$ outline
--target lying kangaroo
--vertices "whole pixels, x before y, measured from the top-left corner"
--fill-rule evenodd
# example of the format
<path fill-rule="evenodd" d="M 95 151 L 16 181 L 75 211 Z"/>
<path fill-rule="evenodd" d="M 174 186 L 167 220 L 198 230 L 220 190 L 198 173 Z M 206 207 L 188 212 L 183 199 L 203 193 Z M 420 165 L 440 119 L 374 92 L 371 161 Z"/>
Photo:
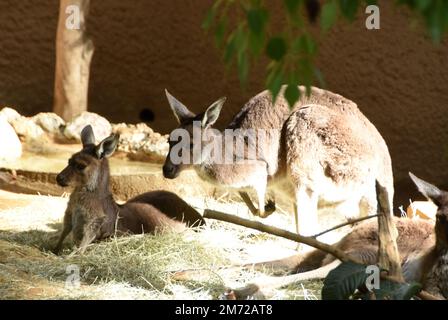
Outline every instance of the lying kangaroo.
<path fill-rule="evenodd" d="M 72 231 L 74 240 L 79 246 L 81 254 L 92 241 L 103 239 L 115 234 L 134 233 L 132 234 L 152 233 L 158 229 L 168 227 L 181 231 L 187 226 L 199 226 L 205 224 L 204 220 L 200 214 L 174 193 L 163 191 L 155 191 L 142 194 L 121 205 L 116 203 L 110 190 L 109 182 L 110 176 L 109 165 L 107 157 L 111 156 L 115 150 L 118 143 L 118 135 L 112 135 L 96 145 L 91 125 L 84 127 L 81 134 L 83 149 L 71 157 L 67 166 L 57 177 L 57 183 L 61 186 L 73 186 L 74 190 L 71 194 L 64 217 L 63 230 L 54 252 L 58 253 L 66 236 Z"/>
<path fill-rule="evenodd" d="M 438 206 L 435 225 L 427 220 L 403 218 L 393 218 L 399 233 L 397 243 L 402 263 L 403 276 L 407 282 L 415 281 L 423 284 L 423 289 L 439 298 L 448 298 L 448 192 L 439 189 L 433 185 L 422 180 L 410 173 L 411 178 L 421 193 Z M 325 278 L 329 272 L 341 262 L 331 255 L 319 250 L 315 250 L 306 254 L 275 261 L 260 263 L 254 266 L 270 266 L 274 268 L 289 267 L 294 264 L 293 271 L 298 273 L 283 277 L 266 277 L 244 288 L 232 291 L 234 298 L 243 299 L 253 295 L 264 296 L 263 291 L 310 279 Z M 377 264 L 378 238 L 377 221 L 370 220 L 360 224 L 340 241 L 335 246 L 349 255 L 361 261 L 367 265 Z"/>
<path fill-rule="evenodd" d="M 317 211 L 319 206 L 337 205 L 348 218 L 376 214 L 377 200 L 375 186 L 376 180 L 386 188 L 391 200 L 393 196 L 393 180 L 391 160 L 386 144 L 378 131 L 360 111 L 355 103 L 339 95 L 317 88 L 311 88 L 310 96 L 305 96 L 305 88 L 301 87 L 301 98 L 291 111 L 283 95 L 284 87 L 273 105 L 271 94 L 265 91 L 252 98 L 234 118 L 226 129 L 235 132 L 235 139 L 244 141 L 247 147 L 253 146 L 245 134 L 251 131 L 264 132 L 263 139 L 257 139 L 255 143 L 256 155 L 243 164 L 238 162 L 226 163 L 214 161 L 211 150 L 211 145 L 216 143 L 224 149 L 230 145 L 224 133 L 211 128 L 218 118 L 225 98 L 217 100 L 203 113 L 196 115 L 166 91 L 169 103 L 180 125 L 178 129 L 184 129 L 190 137 L 189 141 L 175 141 L 179 131 L 173 131 L 170 136 L 170 150 L 163 167 L 164 177 L 174 179 L 186 168 L 193 167 L 201 178 L 220 185 L 238 188 L 252 188 L 257 192 L 259 216 L 265 217 L 271 212 L 264 212 L 265 196 L 268 184 L 294 200 L 297 231 L 303 235 L 314 235 L 317 230 Z M 172 161 L 177 154 L 178 144 L 182 144 L 192 159 L 189 163 Z M 195 152 L 194 132 L 198 125 L 201 136 L 199 152 Z M 247 156 L 247 152 L 236 156 L 243 157 Z"/>

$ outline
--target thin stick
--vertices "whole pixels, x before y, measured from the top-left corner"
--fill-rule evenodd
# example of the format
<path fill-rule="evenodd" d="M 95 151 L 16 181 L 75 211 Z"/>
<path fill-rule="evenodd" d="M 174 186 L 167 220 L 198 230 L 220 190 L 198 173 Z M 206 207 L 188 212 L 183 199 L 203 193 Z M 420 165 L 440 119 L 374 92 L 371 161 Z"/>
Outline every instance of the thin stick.
<path fill-rule="evenodd" d="M 227 222 L 246 227 L 281 237 L 311 246 L 318 249 L 331 254 L 341 261 L 346 262 L 350 261 L 356 263 L 361 264 L 363 263 L 351 257 L 350 257 L 341 250 L 325 243 L 319 241 L 312 237 L 305 237 L 298 234 L 294 233 L 271 226 L 266 225 L 257 221 L 251 221 L 243 218 L 220 212 L 208 209 L 204 210 L 204 217 L 206 218 L 218 220 Z"/>
<path fill-rule="evenodd" d="M 349 225 L 365 220 L 376 217 L 378 217 L 378 214 L 374 214 L 376 215 L 373 215 L 356 219 L 354 219 L 344 223 L 342 223 L 333 227 L 329 229 L 319 233 L 312 236 L 312 238 L 316 238 L 322 235 L 335 230 L 343 227 Z"/>

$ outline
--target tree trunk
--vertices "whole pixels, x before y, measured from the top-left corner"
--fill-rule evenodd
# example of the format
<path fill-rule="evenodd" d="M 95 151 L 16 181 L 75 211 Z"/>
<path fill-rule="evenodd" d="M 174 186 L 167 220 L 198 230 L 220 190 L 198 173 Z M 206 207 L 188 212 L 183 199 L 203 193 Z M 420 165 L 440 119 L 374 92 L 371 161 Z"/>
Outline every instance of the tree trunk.
<path fill-rule="evenodd" d="M 93 42 L 87 37 L 86 30 L 86 20 L 88 15 L 90 0 L 60 0 L 60 7 L 56 41 L 56 66 L 53 111 L 67 121 L 69 121 L 87 109 L 88 89 L 90 64 L 94 49 Z"/>

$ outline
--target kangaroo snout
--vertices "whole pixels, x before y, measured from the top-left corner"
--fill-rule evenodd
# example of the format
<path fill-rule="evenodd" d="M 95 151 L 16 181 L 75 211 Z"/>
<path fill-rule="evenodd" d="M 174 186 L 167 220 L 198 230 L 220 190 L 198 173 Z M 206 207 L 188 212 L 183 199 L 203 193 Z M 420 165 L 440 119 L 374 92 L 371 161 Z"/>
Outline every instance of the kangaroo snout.
<path fill-rule="evenodd" d="M 163 167 L 163 174 L 165 178 L 172 179 L 176 178 L 179 174 L 179 170 L 174 166 L 170 164 L 165 164 Z"/>
<path fill-rule="evenodd" d="M 56 180 L 58 185 L 62 187 L 67 187 L 68 185 L 68 183 L 65 178 L 63 174 L 61 173 L 57 175 Z"/>

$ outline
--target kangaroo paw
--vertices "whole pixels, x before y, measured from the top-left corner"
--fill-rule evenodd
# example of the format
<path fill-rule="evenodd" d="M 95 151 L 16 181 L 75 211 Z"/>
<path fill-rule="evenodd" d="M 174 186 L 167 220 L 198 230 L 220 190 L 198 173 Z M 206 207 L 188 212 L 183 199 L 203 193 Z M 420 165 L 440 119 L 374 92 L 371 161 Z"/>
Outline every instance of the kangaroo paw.
<path fill-rule="evenodd" d="M 60 254 L 61 248 L 58 246 L 54 248 L 50 251 L 53 253 L 53 254 L 58 255 Z"/>
<path fill-rule="evenodd" d="M 276 209 L 276 204 L 274 200 L 269 199 L 265 205 L 264 210 L 264 211 L 263 215 L 260 216 L 264 218 L 267 217 L 273 213 Z"/>

